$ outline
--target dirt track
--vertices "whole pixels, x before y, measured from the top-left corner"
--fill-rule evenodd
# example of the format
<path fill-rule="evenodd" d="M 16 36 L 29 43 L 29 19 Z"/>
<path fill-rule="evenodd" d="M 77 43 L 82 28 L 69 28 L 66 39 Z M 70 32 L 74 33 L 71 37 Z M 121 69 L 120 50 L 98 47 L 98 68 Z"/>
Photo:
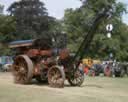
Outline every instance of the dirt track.
<path fill-rule="evenodd" d="M 0 102 L 54 102 L 52 101 L 57 102 L 127 102 L 128 100 L 128 78 L 112 78 L 98 77 L 94 78 L 90 77 L 85 78 L 85 83 L 81 86 L 83 87 L 72 87 L 67 84 L 67 82 L 66 81 L 65 88 L 61 89 L 50 88 L 48 85 L 43 84 L 39 84 L 33 81 L 31 85 L 18 85 L 13 83 L 13 79 L 11 74 L 9 73 L 0 73 Z"/>

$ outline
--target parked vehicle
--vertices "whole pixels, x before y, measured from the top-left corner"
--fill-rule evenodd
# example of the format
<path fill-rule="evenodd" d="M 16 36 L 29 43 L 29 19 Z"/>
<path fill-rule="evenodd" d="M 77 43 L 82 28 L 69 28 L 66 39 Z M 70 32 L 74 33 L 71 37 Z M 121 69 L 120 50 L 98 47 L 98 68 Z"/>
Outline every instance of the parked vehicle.
<path fill-rule="evenodd" d="M 6 72 L 10 72 L 12 69 L 12 64 L 6 64 L 2 66 L 3 71 Z"/>
<path fill-rule="evenodd" d="M 102 74 L 102 68 L 103 70 L 101 63 L 101 61 L 99 60 L 94 60 L 90 58 L 86 59 L 83 59 L 84 71 L 85 74 L 91 76 L 98 76 L 101 72 Z"/>
<path fill-rule="evenodd" d="M 9 71 L 11 70 L 11 66 L 13 62 L 13 60 L 12 56 L 1 56 L 0 59 L 0 71 L 4 72 Z"/>
<path fill-rule="evenodd" d="M 127 72 L 128 68 L 127 70 L 127 64 L 125 63 L 118 62 L 114 64 L 116 65 L 114 66 L 113 67 L 113 75 L 115 75 L 115 77 L 124 77 L 126 73 L 128 76 Z"/>
<path fill-rule="evenodd" d="M 89 76 L 98 76 L 102 73 L 104 72 L 103 66 L 100 64 L 93 64 L 89 71 Z"/>
<path fill-rule="evenodd" d="M 127 72 L 128 70 L 127 63 L 118 62 L 114 61 L 108 61 L 104 66 L 104 75 L 106 76 L 113 77 L 111 76 L 116 77 L 124 77 L 125 74 L 127 74 L 128 76 Z"/>

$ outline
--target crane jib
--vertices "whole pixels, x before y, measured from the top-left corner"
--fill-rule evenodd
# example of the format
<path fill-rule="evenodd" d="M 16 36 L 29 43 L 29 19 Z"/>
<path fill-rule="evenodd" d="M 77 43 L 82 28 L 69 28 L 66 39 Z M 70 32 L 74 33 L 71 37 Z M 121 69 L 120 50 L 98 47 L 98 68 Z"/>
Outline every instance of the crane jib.
<path fill-rule="evenodd" d="M 87 51 L 93 39 L 96 32 L 96 31 L 101 23 L 102 20 L 107 17 L 106 12 L 107 14 L 108 10 L 104 10 L 104 12 L 97 15 L 96 18 L 95 18 L 93 23 L 88 32 L 85 36 L 84 39 L 76 53 L 71 63 L 71 64 L 75 62 L 76 60 L 81 61 L 83 57 Z M 78 67 L 79 63 L 78 64 L 76 68 Z"/>

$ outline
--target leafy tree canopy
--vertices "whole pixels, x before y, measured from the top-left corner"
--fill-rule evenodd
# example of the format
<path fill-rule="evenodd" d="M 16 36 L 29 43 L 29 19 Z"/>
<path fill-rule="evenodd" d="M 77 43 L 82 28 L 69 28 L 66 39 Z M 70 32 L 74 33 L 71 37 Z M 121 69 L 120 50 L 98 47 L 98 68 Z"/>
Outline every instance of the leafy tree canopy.
<path fill-rule="evenodd" d="M 50 27 L 49 28 L 49 24 L 52 19 L 53 18 L 49 17 L 46 9 L 44 5 L 44 3 L 39 0 L 21 0 L 16 2 L 15 2 L 8 8 L 8 12 L 9 11 L 11 15 L 15 17 L 16 25 L 16 29 L 17 39 L 25 39 L 36 38 L 38 37 L 45 32 L 49 31 Z"/>
<path fill-rule="evenodd" d="M 97 30 L 97 31 L 94 38 L 92 44 L 91 42 L 90 48 L 86 54 L 86 56 L 92 57 L 95 58 L 104 58 L 108 57 L 110 53 L 113 53 L 117 59 L 122 60 L 128 60 L 128 54 L 127 47 L 128 41 L 126 36 L 128 33 L 128 26 L 123 23 L 122 20 L 122 15 L 127 12 L 126 7 L 127 6 L 115 0 L 97 0 L 96 2 L 93 0 L 82 0 L 82 5 L 81 7 L 74 10 L 75 9 L 67 9 L 65 12 L 64 20 L 65 32 L 67 32 L 68 35 L 70 40 L 69 43 L 69 47 L 73 50 L 71 51 L 76 51 L 83 38 L 84 35 L 87 34 L 88 30 L 89 30 L 90 26 L 94 26 L 92 24 L 97 13 L 101 12 L 106 8 L 108 8 L 110 10 L 109 15 L 110 15 L 108 19 L 104 19 Z M 112 38 L 108 39 L 106 36 L 107 32 L 106 29 L 106 25 L 108 24 L 113 24 L 114 28 L 115 29 L 111 32 L 112 34 Z M 124 43 L 125 40 L 125 45 Z"/>

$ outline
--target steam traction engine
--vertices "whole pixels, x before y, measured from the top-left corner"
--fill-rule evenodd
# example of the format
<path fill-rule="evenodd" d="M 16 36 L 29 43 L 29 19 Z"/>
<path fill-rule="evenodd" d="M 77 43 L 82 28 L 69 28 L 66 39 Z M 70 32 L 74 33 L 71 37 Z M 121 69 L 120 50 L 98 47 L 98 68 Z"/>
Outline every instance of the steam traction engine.
<path fill-rule="evenodd" d="M 63 87 L 65 79 L 67 79 L 70 84 L 74 86 L 79 86 L 83 83 L 84 79 L 84 74 L 82 70 L 82 69 L 79 68 L 80 62 L 83 58 L 83 56 L 86 52 L 93 38 L 96 31 L 102 20 L 107 18 L 109 13 L 109 7 L 107 7 L 100 11 L 102 11 L 103 12 L 99 12 L 89 29 L 88 33 L 86 33 L 84 39 L 74 57 L 70 56 L 69 51 L 66 49 L 57 49 L 52 47 L 53 43 L 51 39 L 47 37 L 48 38 L 44 38 L 35 40 L 22 41 L 14 42 L 10 43 L 10 48 L 16 48 L 17 52 L 16 55 L 18 55 L 14 58 L 13 71 L 14 79 L 16 83 L 24 84 L 28 84 L 33 78 L 35 78 L 39 81 L 44 81 L 42 80 L 48 81 L 49 85 L 52 87 Z"/>
<path fill-rule="evenodd" d="M 52 87 L 63 87 L 65 79 L 67 79 L 70 84 L 74 86 L 79 86 L 83 83 L 84 79 L 84 76 L 83 71 L 78 68 L 77 70 L 73 70 L 75 69 L 75 64 L 70 65 L 72 58 L 70 55 L 68 50 L 66 49 L 60 49 L 52 48 L 53 43 L 51 39 L 49 38 L 40 38 L 42 39 L 31 40 L 27 40 L 11 42 L 9 47 L 15 49 L 16 55 L 14 58 L 14 62 L 12 71 L 13 73 L 15 83 L 23 84 L 27 84 L 30 83 L 33 78 L 40 82 L 44 81 L 48 81 L 49 85 Z"/>

